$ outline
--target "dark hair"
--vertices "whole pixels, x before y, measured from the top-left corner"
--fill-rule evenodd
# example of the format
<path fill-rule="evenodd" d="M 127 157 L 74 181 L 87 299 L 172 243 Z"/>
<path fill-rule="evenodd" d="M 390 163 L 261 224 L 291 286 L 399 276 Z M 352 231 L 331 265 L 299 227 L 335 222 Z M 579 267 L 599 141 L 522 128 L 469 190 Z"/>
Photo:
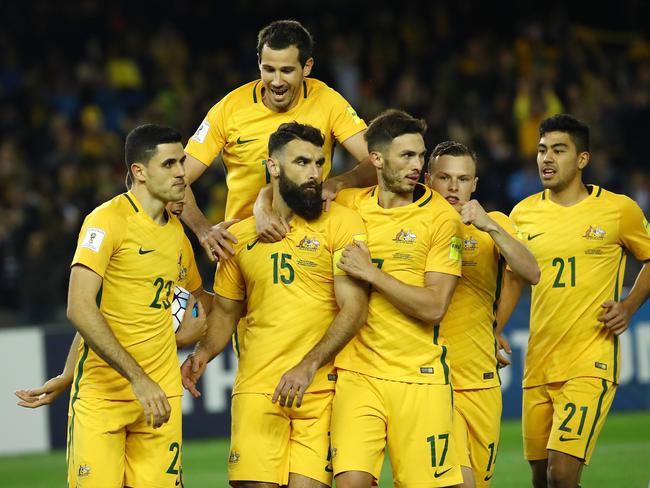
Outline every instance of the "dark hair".
<path fill-rule="evenodd" d="M 293 140 L 302 140 L 313 144 L 320 147 L 324 146 L 324 138 L 322 133 L 316 128 L 310 125 L 302 124 L 295 122 L 281 124 L 276 131 L 271 134 L 269 138 L 268 149 L 268 153 L 270 157 L 286 145 Z"/>
<path fill-rule="evenodd" d="M 417 134 L 424 135 L 427 128 L 426 122 L 422 119 L 416 119 L 404 111 L 394 109 L 390 109 L 385 111 L 374 119 L 373 119 L 363 137 L 367 143 L 369 152 L 378 150 L 390 144 L 395 138 L 405 134 Z"/>
<path fill-rule="evenodd" d="M 127 178 L 126 183 L 128 189 L 133 181 L 133 175 L 131 171 L 131 164 L 137 162 L 147 165 L 151 158 L 155 154 L 157 145 L 167 143 L 181 143 L 182 139 L 180 133 L 173 128 L 152 124 L 146 124 L 138 126 L 127 135 L 125 145 L 125 162 L 127 169 Z"/>
<path fill-rule="evenodd" d="M 293 20 L 276 20 L 259 31 L 258 35 L 257 52 L 260 59 L 263 47 L 267 45 L 270 49 L 279 50 L 285 49 L 291 46 L 295 46 L 299 52 L 299 61 L 302 67 L 312 55 L 314 43 L 313 39 L 310 33 L 300 22 Z"/>
<path fill-rule="evenodd" d="M 577 153 L 584 152 L 588 152 L 590 147 L 590 131 L 587 125 L 569 114 L 557 114 L 543 120 L 540 125 L 539 131 L 540 137 L 544 136 L 547 132 L 554 132 L 554 131 L 567 133 L 575 144 Z"/>
<path fill-rule="evenodd" d="M 428 163 L 428 169 L 431 173 L 431 167 L 437 157 L 447 155 L 456 157 L 463 156 L 470 156 L 476 166 L 477 162 L 477 157 L 476 153 L 460 142 L 450 140 L 439 143 L 434 149 L 430 156 Z"/>

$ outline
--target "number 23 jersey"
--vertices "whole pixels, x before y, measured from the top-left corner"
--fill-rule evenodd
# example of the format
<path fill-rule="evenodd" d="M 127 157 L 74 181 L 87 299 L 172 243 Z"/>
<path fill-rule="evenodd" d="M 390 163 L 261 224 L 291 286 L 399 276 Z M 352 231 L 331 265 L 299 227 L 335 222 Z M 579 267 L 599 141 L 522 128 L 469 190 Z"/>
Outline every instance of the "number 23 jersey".
<path fill-rule="evenodd" d="M 589 185 L 590 194 L 578 204 L 565 207 L 552 202 L 547 191 L 533 195 L 519 203 L 512 211 L 511 217 L 519 233 L 537 260 L 541 271 L 540 283 L 532 287 L 530 334 L 523 383 L 525 388 L 584 376 L 599 377 L 617 383 L 620 366 L 618 337 L 613 334 L 597 318 L 607 310 L 600 306 L 605 302 L 620 299 L 627 250 L 641 261 L 650 260 L 650 237 L 647 221 L 638 205 L 626 196 L 610 192 L 594 185 Z"/>

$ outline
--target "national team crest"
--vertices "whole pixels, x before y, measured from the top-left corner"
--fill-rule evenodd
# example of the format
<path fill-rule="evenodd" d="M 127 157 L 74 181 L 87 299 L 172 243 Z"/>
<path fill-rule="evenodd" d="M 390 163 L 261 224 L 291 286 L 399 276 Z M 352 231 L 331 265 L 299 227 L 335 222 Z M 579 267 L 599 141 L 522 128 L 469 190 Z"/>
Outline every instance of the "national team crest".
<path fill-rule="evenodd" d="M 603 240 L 606 234 L 606 231 L 599 227 L 590 225 L 589 227 L 583 236 L 584 238 L 592 240 Z"/>
<path fill-rule="evenodd" d="M 85 477 L 91 474 L 91 467 L 87 465 L 81 465 L 79 466 L 78 475 L 80 477 Z"/>
<path fill-rule="evenodd" d="M 472 252 L 477 250 L 478 248 L 478 241 L 476 241 L 472 236 L 468 236 L 463 239 L 463 252 Z"/>
<path fill-rule="evenodd" d="M 401 229 L 393 240 L 395 242 L 403 244 L 414 244 L 417 238 L 416 234 L 408 230 Z"/>
<path fill-rule="evenodd" d="M 316 237 L 306 236 L 298 243 L 297 248 L 306 251 L 317 252 L 320 248 L 320 241 L 317 240 Z"/>

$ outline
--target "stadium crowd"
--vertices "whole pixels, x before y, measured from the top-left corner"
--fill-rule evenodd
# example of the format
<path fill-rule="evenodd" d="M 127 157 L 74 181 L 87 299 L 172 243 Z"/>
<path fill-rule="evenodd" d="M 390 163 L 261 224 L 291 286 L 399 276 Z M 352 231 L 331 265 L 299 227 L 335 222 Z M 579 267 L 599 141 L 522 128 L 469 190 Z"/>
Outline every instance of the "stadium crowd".
<path fill-rule="evenodd" d="M 142 121 L 176 126 L 187 140 L 210 107 L 231 89 L 260 76 L 255 63 L 255 31 L 276 13 L 268 6 L 251 15 L 252 1 L 204 14 L 179 5 L 166 12 L 140 12 L 126 4 L 86 1 L 74 6 L 33 1 L 28 13 L 13 4 L 0 33 L 0 325 L 63 320 L 70 261 L 83 217 L 97 205 L 124 190 L 123 136 Z M 650 210 L 650 174 L 643 150 L 650 118 L 650 41 L 632 24 L 642 22 L 634 5 L 617 13 L 633 27 L 606 29 L 596 21 L 582 23 L 568 8 L 552 2 L 546 17 L 534 18 L 513 10 L 513 18 L 479 29 L 480 17 L 469 2 L 439 3 L 410 4 L 397 15 L 379 7 L 355 17 L 332 13 L 290 12 L 311 30 L 316 40 L 314 75 L 337 89 L 367 122 L 387 107 L 401 108 L 428 121 L 427 148 L 449 138 L 463 142 L 478 152 L 480 185 L 476 196 L 488 208 L 508 212 L 516 202 L 541 188 L 535 164 L 539 122 L 553 113 L 568 112 L 585 121 L 592 127 L 593 158 L 585 180 L 633 197 L 646 213 Z M 222 220 L 226 191 L 222 170 L 212 170 L 192 187 L 210 221 Z M 335 175 L 352 163 L 341 156 L 335 160 Z M 38 53 L 25 40 L 26 34 L 38 42 Z M 205 276 L 211 276 L 212 268 L 204 261 Z"/>

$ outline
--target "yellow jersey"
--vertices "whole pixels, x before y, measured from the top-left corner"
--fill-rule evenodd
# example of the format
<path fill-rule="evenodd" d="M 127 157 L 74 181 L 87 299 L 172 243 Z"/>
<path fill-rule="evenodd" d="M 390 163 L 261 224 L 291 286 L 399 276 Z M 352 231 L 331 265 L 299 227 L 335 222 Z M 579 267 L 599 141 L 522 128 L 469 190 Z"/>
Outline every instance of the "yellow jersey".
<path fill-rule="evenodd" d="M 262 84 L 260 80 L 250 82 L 231 92 L 212 107 L 185 148 L 186 153 L 194 157 L 207 166 L 223 151 L 228 193 L 225 214 L 226 220 L 237 218 L 243 219 L 252 215 L 253 205 L 261 188 L 271 181 L 266 166 L 269 136 L 282 124 L 295 121 L 317 127 L 325 137 L 324 149 L 325 159 L 323 178 L 327 177 L 331 169 L 331 162 L 334 142 L 341 143 L 366 128 L 366 124 L 340 94 L 319 80 L 306 78 L 303 83 L 303 89 L 297 104 L 287 112 L 275 112 L 266 107 L 262 100 Z"/>
<path fill-rule="evenodd" d="M 176 284 L 186 289 L 191 293 L 198 291 L 202 288 L 202 281 L 195 258 L 192 246 L 190 241 L 185 234 L 184 234 L 182 259 L 178 282 Z"/>
<path fill-rule="evenodd" d="M 366 226 L 368 237 L 367 243 L 373 262 L 385 272 L 404 283 L 415 286 L 425 286 L 425 272 L 436 272 L 461 276 L 461 220 L 455 209 L 437 193 L 422 185 L 417 185 L 422 194 L 415 202 L 401 207 L 386 209 L 379 205 L 377 187 L 342 190 L 336 200 L 359 212 Z M 367 322 L 355 337 L 336 358 L 336 367 L 387 380 L 415 383 L 449 384 L 449 370 L 446 360 L 447 348 L 439 340 L 440 328 L 431 326 L 401 312 L 384 295 L 371 290 Z"/>
<path fill-rule="evenodd" d="M 130 191 L 112 199 L 97 208 L 86 217 L 82 227 L 72 265 L 83 265 L 103 278 L 99 309 L 118 341 L 153 380 L 158 383 L 169 397 L 182 395 L 180 374 L 170 308 L 174 286 L 181 278 L 185 236 L 182 225 L 176 217 L 167 212 L 168 220 L 164 226 L 154 222 Z M 79 396 L 116 400 L 132 400 L 136 399 L 129 382 L 101 358 L 82 340 L 80 344 L 74 384 Z"/>
<path fill-rule="evenodd" d="M 505 261 L 501 256 L 498 248 L 489 233 L 481 231 L 472 225 L 463 225 L 462 276 L 458 283 L 451 302 L 441 325 L 441 335 L 449 349 L 449 362 L 451 370 L 451 382 L 455 390 L 486 388 L 500 385 L 497 367 L 495 338 L 494 333 L 496 310 L 502 282 Z M 490 212 L 489 216 L 510 234 L 517 235 L 514 226 L 507 216 L 499 212 Z"/>
<path fill-rule="evenodd" d="M 282 375 L 300 362 L 303 358 L 321 339 L 338 313 L 338 308 L 334 291 L 334 276 L 346 274 L 336 266 L 343 248 L 355 240 L 365 240 L 365 228 L 359 214 L 335 203 L 329 210 L 313 221 L 307 221 L 295 215 L 290 224 L 290 230 L 281 241 L 273 243 L 260 242 L 255 227 L 255 217 L 250 217 L 232 226 L 231 231 L 239 241 L 235 246 L 235 255 L 227 261 L 220 262 L 216 273 L 214 289 L 216 294 L 229 299 L 247 301 L 246 318 L 238 326 L 234 344 L 240 358 L 233 393 L 273 393 Z M 334 389 L 336 376 L 332 361 L 319 369 L 307 391 L 312 392 Z"/>
<path fill-rule="evenodd" d="M 619 301 L 627 252 L 631 252 L 640 261 L 650 260 L 650 236 L 647 223 L 641 210 L 635 202 L 626 196 L 610 192 L 595 185 L 589 185 L 590 195 L 577 204 L 565 208 L 551 201 L 547 190 L 524 199 L 512 210 L 511 217 L 518 231 L 537 260 L 541 271 L 540 282 L 532 288 L 530 331 L 523 383 L 525 388 L 585 376 L 602 378 L 617 383 L 619 375 L 619 340 L 596 318 L 605 312 L 601 305 L 608 300 Z"/>

